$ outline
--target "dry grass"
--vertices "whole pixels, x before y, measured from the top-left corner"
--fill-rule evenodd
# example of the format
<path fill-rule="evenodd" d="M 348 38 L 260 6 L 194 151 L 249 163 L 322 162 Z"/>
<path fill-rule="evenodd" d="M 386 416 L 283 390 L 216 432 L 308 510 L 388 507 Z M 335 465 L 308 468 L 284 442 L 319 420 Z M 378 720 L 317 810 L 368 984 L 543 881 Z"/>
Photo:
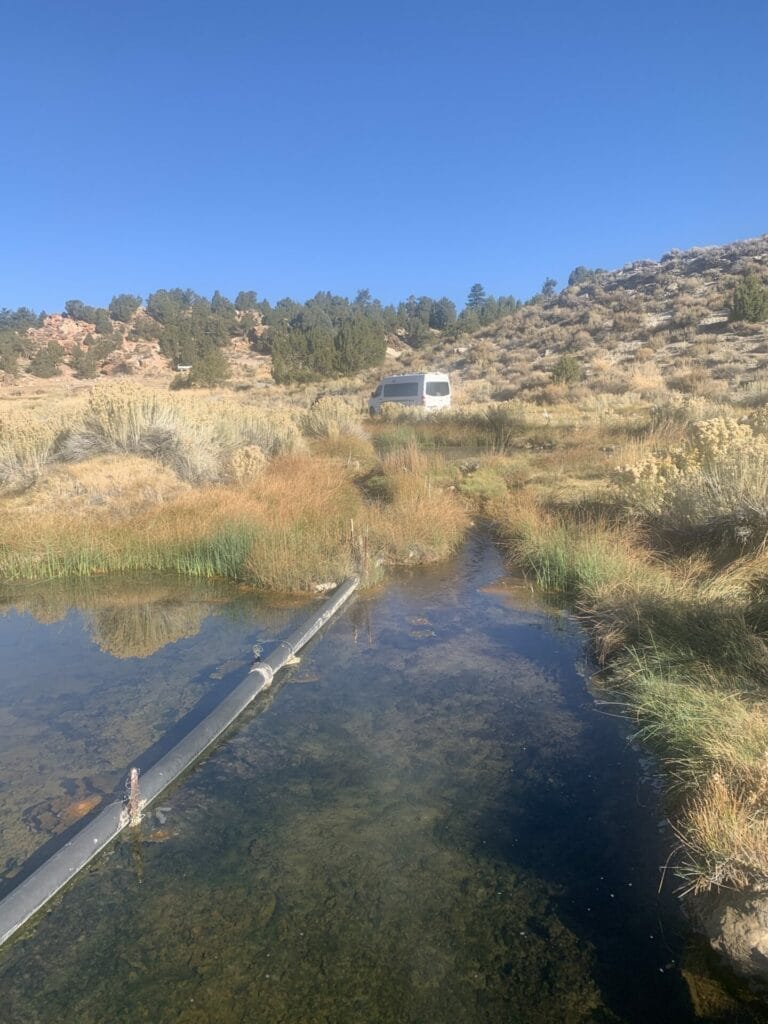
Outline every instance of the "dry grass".
<path fill-rule="evenodd" d="M 179 478 L 197 484 L 255 475 L 237 463 L 250 462 L 252 468 L 258 458 L 232 458 L 239 449 L 258 450 L 265 459 L 306 448 L 295 417 L 282 409 L 250 407 L 220 396 L 176 395 L 132 383 L 96 385 L 86 399 L 64 402 L 33 410 L 8 406 L 0 418 L 0 491 L 17 492 L 33 485 L 57 463 L 81 463 L 103 455 L 126 456 L 136 455 L 151 459 L 172 470 Z"/>
<path fill-rule="evenodd" d="M 50 410 L 45 414 L 11 407 L 5 409 L 0 416 L 0 492 L 22 490 L 38 480 L 54 457 L 56 447 L 67 416 L 62 410 Z"/>
<path fill-rule="evenodd" d="M 762 693 L 768 678 L 768 556 L 764 549 L 717 567 L 706 557 L 676 559 L 650 550 L 647 537 L 615 511 L 591 512 L 588 505 L 542 506 L 541 494 L 554 493 L 551 481 L 541 481 L 512 492 L 491 505 L 512 557 L 542 588 L 566 595 L 586 619 L 600 658 L 610 666 L 609 679 L 638 725 L 638 736 L 659 754 L 665 769 L 671 812 L 682 843 L 676 868 L 687 889 L 698 891 L 719 884 L 744 886 L 768 882 L 768 773 L 768 714 Z"/>
<path fill-rule="evenodd" d="M 91 394 L 80 421 L 73 424 L 59 444 L 59 455 L 65 461 L 80 461 L 101 453 L 138 454 L 153 458 L 173 469 L 181 478 L 196 483 L 217 481 L 231 471 L 231 454 L 238 448 L 258 448 L 266 458 L 302 448 L 301 435 L 295 422 L 285 415 L 245 408 L 230 401 L 212 402 L 189 395 L 180 396 L 165 394 L 135 385 L 129 385 L 118 389 L 113 386 L 96 387 Z"/>
<path fill-rule="evenodd" d="M 382 468 L 388 500 L 369 508 L 367 523 L 375 548 L 386 562 L 416 564 L 443 559 L 459 545 L 469 525 L 468 509 L 451 488 L 451 473 L 443 459 L 435 456 L 426 457 L 414 444 L 392 452 L 383 460 Z"/>
<path fill-rule="evenodd" d="M 144 570 L 208 577 L 225 576 L 277 591 L 305 591 L 336 582 L 354 571 L 363 572 L 369 582 L 375 580 L 383 563 L 427 561 L 444 556 L 459 543 L 468 522 L 466 510 L 456 494 L 444 491 L 437 479 L 446 472 L 441 463 L 436 469 L 416 455 L 393 455 L 380 469 L 391 497 L 388 502 L 367 500 L 355 481 L 360 469 L 349 461 L 331 456 L 296 454 L 276 458 L 254 479 L 231 485 L 168 489 L 163 501 L 100 504 L 80 503 L 74 516 L 72 507 L 60 502 L 26 504 L 23 515 L 4 516 L 0 529 L 0 574 L 7 579 L 51 578 Z M 140 466 L 152 467 L 150 460 L 135 459 Z"/>
<path fill-rule="evenodd" d="M 687 892 L 703 892 L 713 886 L 743 889 L 760 880 L 768 879 L 768 817 L 765 810 L 768 770 L 764 761 L 752 787 L 728 785 L 718 772 L 705 781 L 685 809 L 679 821 L 678 832 L 687 862 L 679 871 Z"/>

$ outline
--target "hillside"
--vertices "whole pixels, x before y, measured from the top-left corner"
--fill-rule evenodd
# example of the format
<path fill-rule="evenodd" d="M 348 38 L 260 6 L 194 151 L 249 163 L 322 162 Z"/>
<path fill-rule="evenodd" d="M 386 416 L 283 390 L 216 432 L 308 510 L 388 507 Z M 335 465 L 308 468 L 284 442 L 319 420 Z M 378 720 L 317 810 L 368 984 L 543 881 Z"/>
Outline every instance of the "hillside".
<path fill-rule="evenodd" d="M 380 333 L 366 364 L 354 374 L 314 372 L 294 379 L 340 393 L 362 393 L 382 372 L 426 368 L 450 370 L 461 394 L 476 400 L 522 397 L 547 402 L 584 395 L 635 392 L 647 399 L 669 390 L 716 399 L 736 389 L 744 397 L 762 388 L 761 379 L 768 362 L 768 322 L 734 322 L 728 313 L 735 286 L 750 272 L 768 287 L 768 239 L 767 235 L 722 246 L 669 251 L 658 261 L 640 260 L 613 271 L 575 269 L 568 287 L 525 301 L 487 299 L 488 306 L 468 307 L 441 330 L 431 328 L 432 314 L 421 315 L 425 303 L 433 312 L 450 300 L 410 299 L 395 309 L 364 299 L 362 306 L 322 292 L 303 306 L 284 299 L 273 310 L 266 303 L 243 312 L 219 296 L 225 311 L 197 296 L 190 308 L 182 308 L 177 318 L 186 331 L 200 304 L 208 311 L 199 337 L 212 336 L 229 361 L 229 383 L 242 389 L 274 387 L 270 350 L 284 323 L 302 322 L 309 346 L 332 343 L 314 335 L 327 329 L 328 313 L 346 302 L 346 312 Z M 71 389 L 97 376 L 131 375 L 166 387 L 176 378 L 176 364 L 192 361 L 187 335 L 168 319 L 141 307 L 122 322 L 109 318 L 107 311 L 82 307 L 102 316 L 102 324 L 67 314 L 46 315 L 5 332 L 5 344 L 16 349 L 4 364 L 1 389 L 24 393 L 59 381 Z M 34 358 L 52 345 L 59 358 L 52 372 L 36 375 Z M 309 309 L 315 319 L 307 326 Z M 84 355 L 89 369 L 81 369 Z"/>
<path fill-rule="evenodd" d="M 437 345 L 433 356 L 465 382 L 476 398 L 525 397 L 554 402 L 566 396 L 577 399 L 579 391 L 617 395 L 632 390 L 647 398 L 668 390 L 715 398 L 737 389 L 745 394 L 760 388 L 763 372 L 768 366 L 768 323 L 733 322 L 728 315 L 735 285 L 750 271 L 768 286 L 768 235 L 764 236 L 723 246 L 670 251 L 658 261 L 637 261 L 611 272 L 600 271 L 550 297 L 538 297 L 497 322 L 451 344 Z M 579 382 L 554 383 L 553 373 L 564 355 L 570 356 Z M 419 353 L 416 358 L 420 363 L 427 353 Z"/>

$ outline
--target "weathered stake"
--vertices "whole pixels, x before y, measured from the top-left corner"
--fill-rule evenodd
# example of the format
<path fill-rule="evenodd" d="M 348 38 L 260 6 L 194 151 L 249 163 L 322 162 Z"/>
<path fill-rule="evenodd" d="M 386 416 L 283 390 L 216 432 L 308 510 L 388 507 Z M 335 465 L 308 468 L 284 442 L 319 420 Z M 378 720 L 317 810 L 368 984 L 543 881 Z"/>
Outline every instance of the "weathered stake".
<path fill-rule="evenodd" d="M 139 770 L 134 766 L 130 771 L 129 780 L 128 805 L 129 825 L 134 827 L 139 825 L 141 821 L 141 803 L 139 783 Z"/>

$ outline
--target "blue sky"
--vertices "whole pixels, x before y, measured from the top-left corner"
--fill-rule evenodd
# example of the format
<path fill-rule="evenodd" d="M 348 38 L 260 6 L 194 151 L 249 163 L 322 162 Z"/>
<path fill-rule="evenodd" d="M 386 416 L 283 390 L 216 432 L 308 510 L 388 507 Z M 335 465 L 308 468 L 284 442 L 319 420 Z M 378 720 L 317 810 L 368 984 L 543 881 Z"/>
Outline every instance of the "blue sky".
<path fill-rule="evenodd" d="M 24 4 L 7 1 L 0 5 L 3 57 L 0 67 L 0 305 L 58 310 L 69 297 L 105 305 L 115 292 L 187 286 L 205 294 L 253 289 L 262 297 L 303 299 L 321 289 L 351 295 L 364 286 L 387 302 L 415 293 L 464 299 L 475 280 L 491 292 L 526 298 L 550 275 L 564 283 L 574 265 L 614 267 L 637 258 L 656 258 L 670 248 L 721 243 L 768 232 L 766 61 L 768 5 L 763 1 L 666 0 L 436 3 L 252 2 L 28 0 Z"/>

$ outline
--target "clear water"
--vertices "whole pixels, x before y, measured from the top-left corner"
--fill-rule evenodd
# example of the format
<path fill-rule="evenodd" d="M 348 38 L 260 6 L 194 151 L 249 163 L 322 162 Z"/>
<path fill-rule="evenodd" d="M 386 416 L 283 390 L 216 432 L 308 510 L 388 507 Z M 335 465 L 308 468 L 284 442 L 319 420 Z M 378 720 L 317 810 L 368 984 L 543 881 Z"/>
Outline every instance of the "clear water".
<path fill-rule="evenodd" d="M 692 945 L 672 894 L 658 882 L 670 846 L 656 794 L 620 720 L 598 709 L 579 670 L 584 641 L 568 618 L 545 612 L 504 582 L 501 560 L 487 537 L 476 536 L 450 565 L 403 576 L 384 591 L 355 600 L 212 754 L 149 812 L 139 832 L 97 862 L 17 941 L 0 953 L 1 1020 L 7 1024 L 137 1022 L 199 1024 L 440 1024 L 763 1020 L 720 989 Z M 306 610 L 271 607 L 228 589 L 185 586 L 165 596 L 170 643 L 154 652 L 136 605 L 124 592 L 89 594 L 57 621 L 45 626 L 27 612 L 9 611 L 0 622 L 4 682 L 0 694 L 3 855 L 11 864 L 67 826 L 66 805 L 115 787 L 136 750 L 157 742 L 241 677 L 254 641 L 287 630 Z M 120 606 L 129 607 L 130 628 L 118 625 Z"/>
<path fill-rule="evenodd" d="M 299 605 L 281 607 L 230 586 L 146 578 L 118 583 L 97 580 L 73 586 L 32 586 L 0 596 L 0 878 L 13 878 L 19 864 L 66 830 L 103 797 L 111 795 L 121 786 L 127 768 L 141 753 L 184 727 L 185 715 L 220 699 L 222 689 L 241 679 L 251 663 L 251 645 L 260 638 L 275 636 L 302 617 Z"/>

